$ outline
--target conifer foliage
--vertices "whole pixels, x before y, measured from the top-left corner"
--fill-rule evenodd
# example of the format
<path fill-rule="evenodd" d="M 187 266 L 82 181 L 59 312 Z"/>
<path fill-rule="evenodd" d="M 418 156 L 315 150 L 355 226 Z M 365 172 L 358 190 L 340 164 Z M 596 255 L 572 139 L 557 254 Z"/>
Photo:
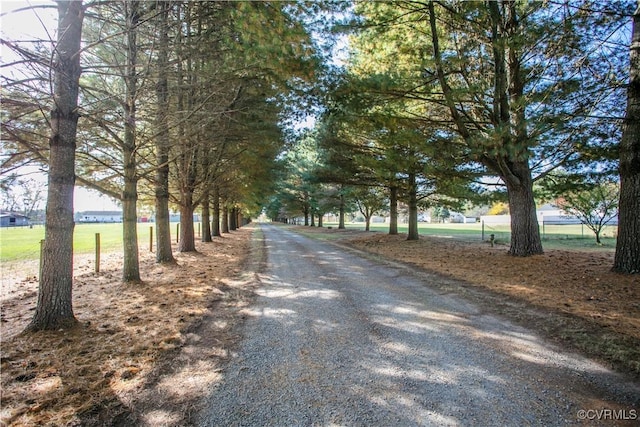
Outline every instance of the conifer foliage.
<path fill-rule="evenodd" d="M 338 108 L 350 121 L 354 117 L 386 117 L 386 122 L 378 120 L 380 132 L 385 132 L 391 119 L 422 133 L 422 147 L 411 145 L 428 158 L 427 165 L 438 164 L 441 153 L 447 153 L 450 170 L 474 172 L 476 182 L 480 176 L 497 178 L 507 193 L 511 218 L 511 255 L 527 256 L 541 253 L 543 249 L 537 221 L 534 182 L 559 170 L 578 172 L 600 168 L 593 163 L 606 164 L 620 137 L 619 123 L 624 85 L 620 77 L 626 74 L 625 61 L 624 26 L 628 24 L 632 2 L 510 2 L 395 1 L 391 2 L 357 2 L 355 8 L 355 28 L 351 34 L 351 53 L 346 66 L 348 86 L 341 88 Z M 445 138 L 448 142 L 435 149 Z"/>
<path fill-rule="evenodd" d="M 72 279 L 73 195 L 74 181 L 122 201 L 124 212 L 124 251 L 123 281 L 140 281 L 136 227 L 138 210 L 155 208 L 157 217 L 157 261 L 172 262 L 171 239 L 168 221 L 170 210 L 182 213 L 178 250 L 195 251 L 193 217 L 198 206 L 207 217 L 212 210 L 215 224 L 209 224 L 208 234 L 235 230 L 244 219 L 258 214 L 273 182 L 276 159 L 284 143 L 283 126 L 291 112 L 301 110 L 301 95 L 309 91 L 318 65 L 314 43 L 302 20 L 307 12 L 301 4 L 278 2 L 213 2 L 125 0 L 109 2 L 58 1 L 60 17 L 56 40 L 1 40 L 20 59 L 11 65 L 16 71 L 3 73 L 3 155 L 3 168 L 19 168 L 27 164 L 37 164 L 49 170 L 49 212 L 42 285 L 32 329 L 50 329 L 73 323 L 71 299 Z M 50 145 L 40 129 L 51 128 Z M 41 112 L 51 110 L 51 117 Z"/>

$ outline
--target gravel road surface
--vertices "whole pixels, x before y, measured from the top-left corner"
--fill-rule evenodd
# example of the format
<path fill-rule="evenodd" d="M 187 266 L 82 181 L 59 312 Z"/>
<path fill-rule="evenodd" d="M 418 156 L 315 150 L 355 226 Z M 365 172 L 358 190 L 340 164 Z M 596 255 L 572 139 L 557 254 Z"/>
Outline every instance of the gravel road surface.
<path fill-rule="evenodd" d="M 531 331 L 489 314 L 483 308 L 431 288 L 429 282 L 402 266 L 377 262 L 352 251 L 304 237 L 277 226 L 262 224 L 267 252 L 267 267 L 260 275 L 261 284 L 257 301 L 249 310 L 243 331 L 244 339 L 225 372 L 225 380 L 212 392 L 207 410 L 201 414 L 200 426 L 454 426 L 458 425 L 501 426 L 588 424 L 593 425 L 638 425 L 640 417 L 640 388 L 594 362 L 562 350 L 546 342 Z"/>

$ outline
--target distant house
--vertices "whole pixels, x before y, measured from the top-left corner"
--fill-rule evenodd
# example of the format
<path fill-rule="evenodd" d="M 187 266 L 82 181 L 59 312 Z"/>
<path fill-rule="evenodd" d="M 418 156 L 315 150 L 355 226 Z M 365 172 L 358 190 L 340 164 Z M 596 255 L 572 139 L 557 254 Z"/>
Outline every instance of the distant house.
<path fill-rule="evenodd" d="M 537 209 L 536 214 L 538 222 L 541 225 L 545 224 L 556 225 L 562 225 L 581 224 L 580 219 L 551 204 L 545 204 Z M 488 224 L 510 224 L 510 215 L 483 215 L 481 218 L 481 222 Z"/>
<path fill-rule="evenodd" d="M 537 209 L 537 216 L 539 224 L 556 225 L 563 225 L 580 224 L 582 223 L 580 219 L 568 213 L 556 206 L 551 204 L 546 204 Z"/>
<path fill-rule="evenodd" d="M 0 227 L 28 226 L 30 223 L 29 217 L 19 214 L 11 212 L 0 212 Z"/>
<path fill-rule="evenodd" d="M 170 213 L 170 222 L 179 222 L 181 221 L 181 217 L 180 213 Z M 196 223 L 201 222 L 201 217 L 199 214 L 195 213 L 193 215 L 193 222 Z"/>
<path fill-rule="evenodd" d="M 121 211 L 85 211 L 83 212 L 79 212 L 75 214 L 75 221 L 79 223 L 119 223 L 123 221 L 123 215 Z"/>

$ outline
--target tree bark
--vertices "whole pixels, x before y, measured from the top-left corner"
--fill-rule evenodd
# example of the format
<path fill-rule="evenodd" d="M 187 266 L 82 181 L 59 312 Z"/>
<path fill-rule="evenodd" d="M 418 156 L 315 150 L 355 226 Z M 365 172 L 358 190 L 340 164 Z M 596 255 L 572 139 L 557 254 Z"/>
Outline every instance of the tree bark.
<path fill-rule="evenodd" d="M 197 156 L 198 152 L 197 141 L 197 135 L 191 135 L 187 130 L 190 125 L 187 120 L 188 112 L 193 106 L 195 95 L 193 91 L 195 75 L 193 60 L 184 49 L 188 44 L 187 40 L 191 33 L 191 22 L 190 18 L 191 10 L 188 3 L 177 4 L 184 9 L 180 12 L 185 14 L 185 22 L 175 42 L 178 60 L 176 64 L 176 76 L 178 84 L 176 101 L 180 120 L 177 129 L 181 143 L 179 147 L 177 170 L 180 198 L 179 203 L 181 216 L 180 221 L 180 230 L 178 250 L 182 252 L 195 252 L 195 236 L 193 223 L 194 203 L 194 192 L 197 179 L 198 165 Z"/>
<path fill-rule="evenodd" d="M 227 206 L 223 204 L 222 213 L 222 219 L 221 223 L 222 227 L 222 233 L 229 233 L 229 210 Z"/>
<path fill-rule="evenodd" d="M 180 231 L 178 249 L 181 252 L 196 252 L 195 244 L 194 221 L 193 222 L 194 207 L 191 199 L 192 195 L 190 193 L 184 195 L 183 203 L 180 204 Z"/>
<path fill-rule="evenodd" d="M 45 241 L 43 253 L 41 279 L 39 286 L 36 309 L 27 330 L 54 330 L 71 327 L 77 323 L 73 312 L 72 301 L 73 267 L 73 199 L 75 179 L 75 154 L 78 117 L 77 107 L 80 73 L 80 54 L 82 25 L 84 14 L 82 1 L 61 1 L 57 3 L 58 13 L 58 38 L 55 51 L 53 93 L 54 105 L 51 112 L 51 136 L 49 141 L 50 151 L 46 216 Z"/>
<path fill-rule="evenodd" d="M 630 48 L 630 81 L 627 92 L 627 108 L 620 148 L 620 189 L 619 210 L 618 233 L 614 260 L 613 271 L 630 274 L 640 274 L 640 113 L 640 1 L 638 6 L 633 15 L 633 21 L 632 40 Z"/>
<path fill-rule="evenodd" d="M 398 235 L 398 189 L 396 186 L 392 186 L 389 188 L 390 194 L 390 212 L 389 235 Z"/>
<path fill-rule="evenodd" d="M 124 3 L 127 29 L 127 60 L 125 80 L 126 96 L 124 110 L 124 136 L 123 153 L 124 175 L 124 189 L 122 198 L 123 206 L 123 273 L 122 277 L 124 282 L 133 282 L 140 281 L 137 227 L 137 185 L 138 179 L 137 174 L 136 143 L 136 108 L 137 84 L 137 27 L 139 19 L 138 7 L 140 3 L 136 0 L 131 0 Z"/>
<path fill-rule="evenodd" d="M 343 194 L 340 194 L 339 215 L 339 224 L 338 229 L 344 229 L 346 228 L 345 223 L 345 198 Z"/>
<path fill-rule="evenodd" d="M 157 103 L 156 121 L 157 135 L 155 144 L 156 148 L 157 167 L 155 183 L 155 197 L 156 247 L 156 263 L 175 262 L 172 252 L 170 229 L 169 196 L 169 153 L 170 139 L 168 121 L 169 100 L 168 87 L 168 17 L 170 2 L 166 1 L 158 4 L 161 9 L 159 16 L 160 22 L 157 65 L 158 69 L 158 79 L 156 87 Z"/>
<path fill-rule="evenodd" d="M 206 190 L 206 194 L 203 198 L 202 205 L 202 231 L 201 242 L 212 242 L 211 228 L 210 215 L 210 199 L 208 194 L 208 190 Z"/>
<path fill-rule="evenodd" d="M 229 220 L 229 229 L 234 232 L 237 228 L 237 210 L 234 206 L 230 211 Z"/>
<path fill-rule="evenodd" d="M 310 212 L 309 197 L 308 193 L 305 192 L 303 199 L 303 204 L 304 224 L 305 226 L 309 226 L 309 216 Z"/>
<path fill-rule="evenodd" d="M 516 176 L 502 177 L 507 186 L 509 203 L 511 230 L 511 240 L 509 254 L 516 256 L 526 256 L 543 253 L 534 197 L 529 166 L 526 161 L 522 161 L 521 164 L 513 163 L 510 169 L 518 174 Z"/>
<path fill-rule="evenodd" d="M 181 190 L 180 207 L 181 217 L 180 224 L 179 252 L 185 252 L 196 251 L 195 244 L 195 237 L 193 216 L 195 211 L 196 206 L 193 201 L 194 191 L 192 172 L 188 172 L 189 176 L 185 178 L 189 181 L 185 185 Z"/>
<path fill-rule="evenodd" d="M 217 237 L 221 237 L 220 226 L 220 202 L 219 189 L 217 185 L 214 188 L 212 204 L 213 204 L 212 227 L 212 236 Z"/>
<path fill-rule="evenodd" d="M 416 177 L 415 173 L 409 173 L 409 201 L 408 199 L 409 214 L 408 231 L 407 240 L 419 240 L 418 223 L 418 209 L 417 188 Z"/>
<path fill-rule="evenodd" d="M 122 278 L 124 282 L 134 282 L 140 280 L 139 268 L 137 228 L 137 214 L 136 210 L 137 202 L 137 179 L 130 177 L 135 174 L 135 166 L 134 161 L 129 160 L 129 165 L 125 167 L 125 188 L 123 192 L 123 273 Z"/>

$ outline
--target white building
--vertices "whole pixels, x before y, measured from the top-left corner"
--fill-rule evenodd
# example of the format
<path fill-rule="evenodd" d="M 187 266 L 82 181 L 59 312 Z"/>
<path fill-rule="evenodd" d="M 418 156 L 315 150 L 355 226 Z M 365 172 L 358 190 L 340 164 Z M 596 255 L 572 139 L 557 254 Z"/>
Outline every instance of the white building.
<path fill-rule="evenodd" d="M 120 211 L 85 211 L 83 212 L 77 212 L 75 215 L 75 221 L 79 223 L 121 223 L 123 220 L 123 213 Z"/>
<path fill-rule="evenodd" d="M 555 206 L 550 204 L 546 204 L 537 209 L 536 214 L 539 225 L 546 224 L 566 225 L 575 224 L 581 224 L 580 220 L 574 216 Z M 481 222 L 489 225 L 496 224 L 510 224 L 510 215 L 485 215 L 481 216 Z"/>

